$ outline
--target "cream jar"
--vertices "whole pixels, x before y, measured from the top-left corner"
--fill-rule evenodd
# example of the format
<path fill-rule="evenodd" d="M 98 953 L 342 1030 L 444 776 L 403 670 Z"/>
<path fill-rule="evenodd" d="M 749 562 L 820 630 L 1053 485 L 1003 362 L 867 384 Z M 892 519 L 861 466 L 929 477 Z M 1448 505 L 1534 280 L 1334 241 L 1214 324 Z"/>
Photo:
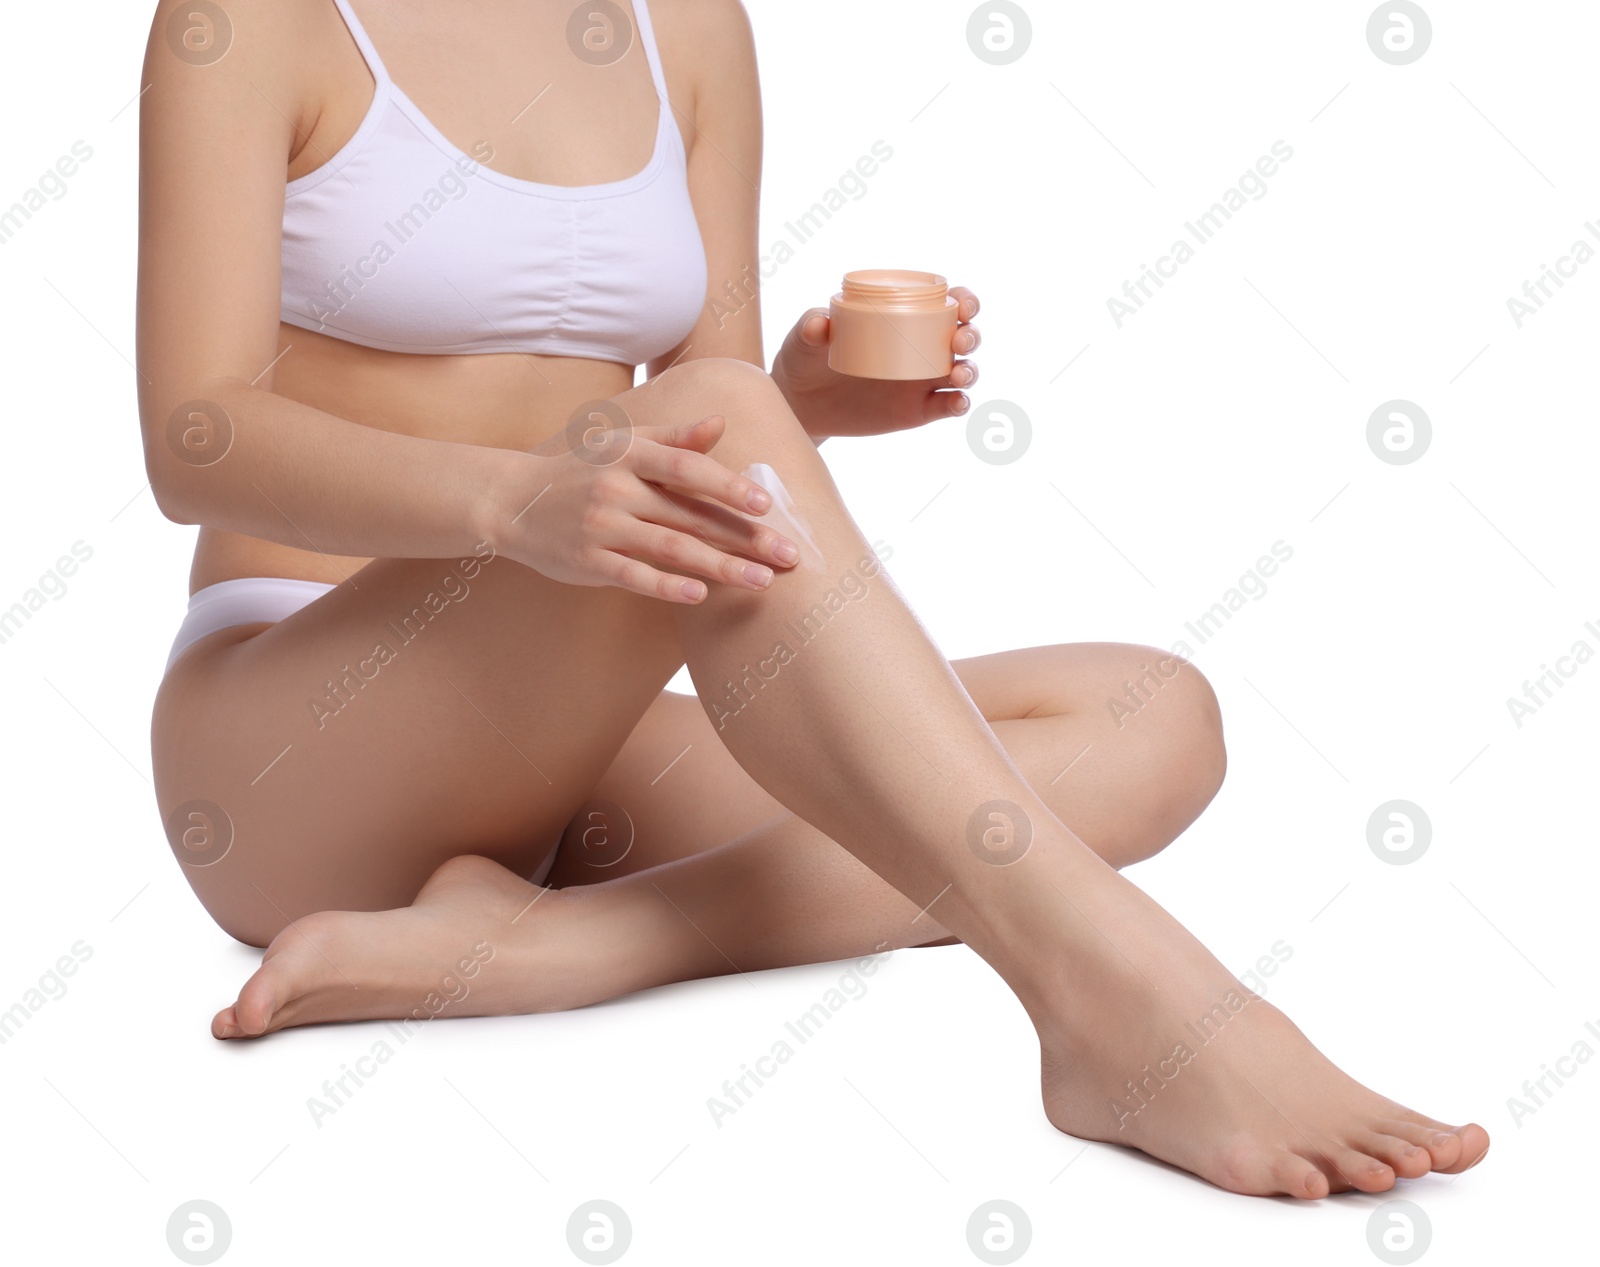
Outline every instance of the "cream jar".
<path fill-rule="evenodd" d="M 949 294 L 946 279 L 938 274 L 910 270 L 874 269 L 845 273 L 840 291 L 832 297 L 829 310 L 830 322 L 829 367 L 845 375 L 884 380 L 918 380 L 939 378 L 950 374 L 954 366 L 953 337 L 958 325 L 958 301 Z"/>

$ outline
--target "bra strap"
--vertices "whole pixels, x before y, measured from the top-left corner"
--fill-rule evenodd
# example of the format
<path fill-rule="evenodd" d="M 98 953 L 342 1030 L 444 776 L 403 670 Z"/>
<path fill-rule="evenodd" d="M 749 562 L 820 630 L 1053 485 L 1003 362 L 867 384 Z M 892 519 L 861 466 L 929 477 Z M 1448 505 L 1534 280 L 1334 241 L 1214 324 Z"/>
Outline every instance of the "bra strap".
<path fill-rule="evenodd" d="M 633 0 L 633 8 L 650 71 L 660 100 L 664 108 L 663 113 L 670 107 L 665 80 L 661 65 L 657 46 L 649 12 L 647 0 Z"/>
<path fill-rule="evenodd" d="M 370 38 L 349 4 L 348 0 L 334 0 L 334 1 L 376 81 L 381 84 L 389 80 L 388 73 Z"/>

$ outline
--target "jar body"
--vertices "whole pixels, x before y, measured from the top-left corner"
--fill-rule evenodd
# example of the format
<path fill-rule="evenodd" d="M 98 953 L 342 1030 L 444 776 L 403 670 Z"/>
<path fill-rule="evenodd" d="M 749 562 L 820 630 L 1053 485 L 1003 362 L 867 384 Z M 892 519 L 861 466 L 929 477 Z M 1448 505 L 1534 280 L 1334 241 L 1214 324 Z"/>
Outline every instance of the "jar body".
<path fill-rule="evenodd" d="M 958 325 L 958 306 L 941 275 L 909 270 L 862 270 L 845 274 L 842 288 L 830 301 L 829 367 L 850 376 L 888 380 L 925 380 L 947 376 L 955 366 L 952 340 Z"/>

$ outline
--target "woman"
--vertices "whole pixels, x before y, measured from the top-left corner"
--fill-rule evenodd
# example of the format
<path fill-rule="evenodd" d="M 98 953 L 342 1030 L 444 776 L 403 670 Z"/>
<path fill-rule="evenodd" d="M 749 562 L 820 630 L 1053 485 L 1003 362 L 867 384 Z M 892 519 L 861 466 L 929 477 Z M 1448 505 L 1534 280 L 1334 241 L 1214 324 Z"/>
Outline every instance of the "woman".
<path fill-rule="evenodd" d="M 1215 697 L 1194 666 L 1139 646 L 1052 646 L 945 663 L 842 505 L 815 447 L 826 436 L 890 431 L 961 413 L 974 367 L 922 383 L 864 383 L 827 370 L 825 315 L 803 316 L 766 374 L 755 297 L 730 318 L 706 304 L 754 266 L 761 137 L 753 38 L 737 2 L 494 0 L 439 7 L 364 0 L 164 0 L 149 43 L 142 110 L 140 405 L 152 488 L 165 515 L 200 527 L 187 614 L 153 710 L 158 805 L 187 878 L 221 928 L 268 953 L 212 1032 L 238 1039 L 309 1021 L 570 1008 L 663 982 L 962 938 L 1013 987 L 1040 1031 L 1045 1111 L 1062 1131 L 1140 1148 L 1236 1192 L 1312 1197 L 1475 1164 L 1488 1136 L 1414 1112 L 1353 1082 L 1117 871 L 1171 841 L 1214 795 L 1225 765 Z M 1134 679 L 1151 684 L 1150 725 L 1111 731 L 1102 702 Z M 975 349 L 977 298 L 962 289 L 958 354 Z M 662 690 L 687 662 L 699 699 Z"/>

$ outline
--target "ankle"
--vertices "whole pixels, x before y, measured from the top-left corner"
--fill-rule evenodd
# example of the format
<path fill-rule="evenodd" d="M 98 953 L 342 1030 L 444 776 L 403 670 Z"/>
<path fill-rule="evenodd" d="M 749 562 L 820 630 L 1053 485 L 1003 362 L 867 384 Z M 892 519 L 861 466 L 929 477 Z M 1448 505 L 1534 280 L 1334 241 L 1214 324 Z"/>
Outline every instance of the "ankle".
<path fill-rule="evenodd" d="M 988 962 L 1013 990 L 1045 1038 L 1047 1029 L 1068 1020 L 1074 1033 L 1084 1032 L 1078 1016 L 1091 1025 L 1111 1007 L 1153 1002 L 1155 987 L 1133 959 L 1144 960 L 1154 926 L 1166 913 L 1072 836 L 1065 846 L 1039 850 L 1009 867 L 1003 880 L 981 875 L 961 892 L 954 886 L 933 909 L 935 914 Z"/>

